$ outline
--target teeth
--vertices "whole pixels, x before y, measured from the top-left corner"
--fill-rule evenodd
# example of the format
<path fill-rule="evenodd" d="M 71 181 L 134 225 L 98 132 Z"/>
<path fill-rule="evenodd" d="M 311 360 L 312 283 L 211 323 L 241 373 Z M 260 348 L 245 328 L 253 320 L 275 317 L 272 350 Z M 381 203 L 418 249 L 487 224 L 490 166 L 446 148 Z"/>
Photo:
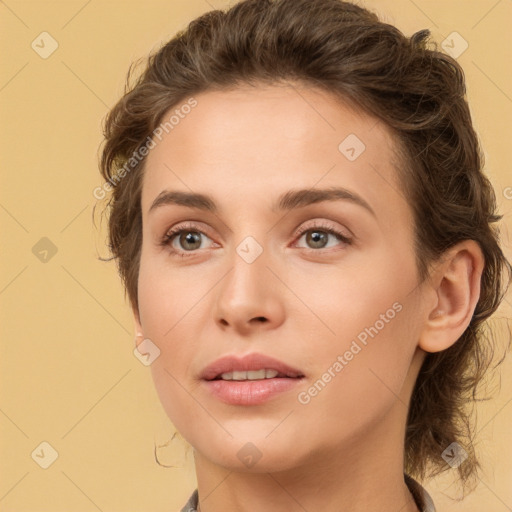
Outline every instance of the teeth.
<path fill-rule="evenodd" d="M 267 378 L 273 378 L 278 375 L 278 371 L 271 369 L 263 369 L 255 371 L 240 371 L 228 372 L 221 374 L 221 380 L 259 380 Z"/>

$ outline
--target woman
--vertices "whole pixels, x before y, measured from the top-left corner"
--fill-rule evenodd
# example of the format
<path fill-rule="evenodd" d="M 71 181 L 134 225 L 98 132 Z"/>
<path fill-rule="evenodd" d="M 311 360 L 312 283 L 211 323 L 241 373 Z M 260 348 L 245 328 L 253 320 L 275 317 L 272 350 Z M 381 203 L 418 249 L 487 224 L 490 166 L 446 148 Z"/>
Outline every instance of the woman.
<path fill-rule="evenodd" d="M 360 6 L 337 0 L 245 0 L 226 11 L 213 11 L 201 16 L 150 57 L 144 71 L 107 116 L 101 172 L 113 192 L 109 205 L 109 243 L 132 305 L 137 332 L 136 348 L 149 359 L 157 392 L 172 423 L 193 448 L 198 486 L 181 512 L 258 511 L 435 511 L 434 503 L 419 481 L 454 467 L 465 485 L 478 469 L 465 404 L 484 373 L 490 359 L 479 327 L 498 308 L 511 267 L 498 245 L 494 192 L 483 172 L 478 140 L 472 127 L 461 67 L 450 57 L 427 46 L 428 30 L 407 37 Z"/>

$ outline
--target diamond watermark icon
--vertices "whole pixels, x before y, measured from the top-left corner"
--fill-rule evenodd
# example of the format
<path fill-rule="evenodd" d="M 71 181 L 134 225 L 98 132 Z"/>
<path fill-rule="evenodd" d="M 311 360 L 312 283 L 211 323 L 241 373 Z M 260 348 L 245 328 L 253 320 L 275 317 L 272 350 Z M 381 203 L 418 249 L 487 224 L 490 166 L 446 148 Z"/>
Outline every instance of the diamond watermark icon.
<path fill-rule="evenodd" d="M 32 252 L 42 263 L 46 263 L 56 254 L 58 250 L 54 243 L 46 237 L 42 237 L 32 248 Z"/>
<path fill-rule="evenodd" d="M 442 453 L 442 457 L 453 469 L 459 466 L 468 458 L 468 454 L 461 445 L 456 442 L 452 442 Z"/>
<path fill-rule="evenodd" d="M 240 257 L 249 264 L 254 262 L 261 254 L 263 252 L 263 248 L 261 246 L 252 236 L 248 236 L 239 244 L 236 250 Z"/>
<path fill-rule="evenodd" d="M 57 41 L 47 32 L 43 31 L 32 41 L 31 46 L 32 48 L 41 58 L 46 59 L 50 57 L 57 49 L 59 45 Z"/>
<path fill-rule="evenodd" d="M 154 360 L 160 356 L 160 350 L 158 346 L 149 339 L 147 338 L 140 343 L 135 348 L 133 352 L 135 356 L 140 362 L 146 366 L 151 365 Z"/>
<path fill-rule="evenodd" d="M 366 147 L 364 143 L 354 134 L 350 134 L 339 144 L 338 149 L 349 161 L 354 161 L 365 151 Z"/>
<path fill-rule="evenodd" d="M 58 458 L 58 453 L 48 442 L 44 441 L 37 446 L 31 454 L 32 459 L 38 464 L 41 468 L 46 469 Z"/>
<path fill-rule="evenodd" d="M 456 59 L 466 51 L 469 45 L 468 42 L 457 32 L 455 31 L 451 33 L 442 41 L 441 46 L 445 52 L 455 59 Z"/>
<path fill-rule="evenodd" d="M 262 453 L 252 442 L 248 442 L 237 452 L 237 456 L 241 462 L 249 468 L 253 466 L 262 458 Z"/>

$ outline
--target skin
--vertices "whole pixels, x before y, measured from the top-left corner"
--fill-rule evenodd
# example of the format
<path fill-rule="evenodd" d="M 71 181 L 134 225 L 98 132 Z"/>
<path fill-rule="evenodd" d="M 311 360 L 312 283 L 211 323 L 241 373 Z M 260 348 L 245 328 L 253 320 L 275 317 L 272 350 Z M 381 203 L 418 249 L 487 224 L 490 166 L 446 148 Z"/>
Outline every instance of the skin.
<path fill-rule="evenodd" d="M 154 384 L 168 417 L 194 449 L 201 512 L 240 511 L 293 511 L 410 512 L 418 510 L 403 480 L 403 443 L 408 406 L 413 386 L 426 352 L 442 351 L 454 343 L 468 326 L 479 296 L 483 257 L 475 241 L 464 241 L 449 251 L 426 282 L 419 284 L 413 249 L 413 213 L 398 187 L 394 141 L 384 124 L 319 90 L 289 85 L 244 87 L 229 91 L 211 91 L 195 96 L 198 105 L 153 148 L 147 158 L 142 192 L 143 236 L 138 292 L 139 310 L 133 310 L 138 339 L 149 338 L 162 351 L 151 367 Z M 257 406 L 228 405 L 211 396 L 197 376 L 206 365 L 226 354 L 244 355 L 255 352 L 267 354 L 300 369 L 306 375 L 300 387 Z M 306 404 L 298 402 L 297 393 L 311 387 L 366 328 L 372 326 L 397 302 L 402 308 L 323 389 Z M 348 200 L 326 201 L 285 212 L 272 212 L 272 205 L 280 195 L 292 189 L 344 187 L 363 197 L 375 214 Z M 155 198 L 164 190 L 211 194 L 219 209 L 215 214 L 171 203 L 148 212 Z M 182 258 L 160 243 L 168 231 L 188 220 L 204 233 L 191 251 L 179 234 L 171 244 Z M 355 134 L 367 147 L 356 160 L 350 162 L 337 147 L 350 134 Z M 237 254 L 236 247 L 249 235 L 264 249 L 261 255 L 250 264 Z M 247 468 L 236 454 L 249 441 L 263 454 L 256 464 Z M 315 244 L 307 233 L 296 237 L 299 226 L 325 233 L 325 246 Z M 321 230 L 326 223 L 353 239 L 350 245 Z"/>

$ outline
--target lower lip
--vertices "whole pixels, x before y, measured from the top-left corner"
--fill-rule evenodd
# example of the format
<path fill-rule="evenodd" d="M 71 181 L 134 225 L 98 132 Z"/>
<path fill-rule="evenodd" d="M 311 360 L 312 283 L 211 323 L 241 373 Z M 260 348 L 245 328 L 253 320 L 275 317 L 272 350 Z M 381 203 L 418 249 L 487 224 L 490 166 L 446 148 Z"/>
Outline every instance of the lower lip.
<path fill-rule="evenodd" d="M 222 402 L 233 405 L 257 405 L 262 404 L 279 394 L 291 390 L 301 382 L 304 378 L 273 378 L 269 379 L 237 381 L 233 380 L 216 380 L 204 381 L 209 391 Z"/>

